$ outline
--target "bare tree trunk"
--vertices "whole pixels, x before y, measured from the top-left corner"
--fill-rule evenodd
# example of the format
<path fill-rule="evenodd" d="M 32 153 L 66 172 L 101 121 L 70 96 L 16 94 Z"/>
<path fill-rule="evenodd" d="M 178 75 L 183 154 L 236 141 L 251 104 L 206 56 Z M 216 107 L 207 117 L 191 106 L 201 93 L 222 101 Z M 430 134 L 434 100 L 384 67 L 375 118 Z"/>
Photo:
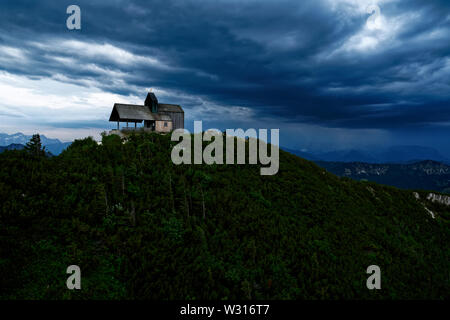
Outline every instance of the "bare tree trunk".
<path fill-rule="evenodd" d="M 186 187 L 184 184 L 184 190 L 183 188 L 184 194 L 184 203 L 188 219 L 190 217 L 190 213 L 189 206 L 187 199 L 186 192 Z"/>
<path fill-rule="evenodd" d="M 172 190 L 171 176 L 169 173 L 169 183 L 170 195 L 172 207 L 172 211 L 175 212 L 175 209 L 174 198 Z"/>
<path fill-rule="evenodd" d="M 108 202 L 106 190 L 104 187 L 104 195 L 105 203 L 106 211 L 106 215 L 107 215 L 109 211 Z"/>
<path fill-rule="evenodd" d="M 192 203 L 192 196 L 190 191 L 189 194 L 189 207 L 191 212 L 193 210 Z M 195 210 L 194 213 L 195 215 Z"/>
<path fill-rule="evenodd" d="M 122 171 L 122 195 L 124 196 L 125 185 L 124 178 L 124 174 Z"/>
<path fill-rule="evenodd" d="M 200 188 L 202 197 L 202 206 L 203 218 L 205 221 L 206 217 L 205 207 L 204 194 L 202 188 Z"/>
<path fill-rule="evenodd" d="M 132 208 L 130 214 L 131 219 L 131 223 L 133 227 L 136 225 L 136 219 L 135 208 L 134 201 L 131 201 L 131 204 Z"/>

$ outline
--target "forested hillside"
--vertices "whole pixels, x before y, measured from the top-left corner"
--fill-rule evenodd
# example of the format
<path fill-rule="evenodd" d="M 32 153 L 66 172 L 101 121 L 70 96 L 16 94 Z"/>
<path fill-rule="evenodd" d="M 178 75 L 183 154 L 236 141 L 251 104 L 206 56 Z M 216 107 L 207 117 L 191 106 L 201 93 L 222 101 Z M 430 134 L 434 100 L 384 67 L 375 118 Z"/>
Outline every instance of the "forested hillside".
<path fill-rule="evenodd" d="M 169 135 L 147 134 L 130 136 L 124 144 L 118 136 L 105 136 L 101 145 L 90 138 L 76 141 L 58 157 L 49 157 L 33 148 L 20 151 L 6 151 L 0 155 L 0 298 L 5 299 L 375 299 L 441 299 L 450 297 L 450 267 L 449 230 L 450 208 L 435 204 L 426 204 L 437 216 L 433 219 L 411 192 L 334 176 L 314 164 L 280 150 L 280 170 L 275 176 L 261 176 L 258 165 L 173 165 L 169 157 L 173 144 Z M 81 266 L 82 290 L 66 289 L 66 267 L 73 264 Z M 368 290 L 366 285 L 368 265 L 380 265 L 382 278 L 382 290 Z"/>

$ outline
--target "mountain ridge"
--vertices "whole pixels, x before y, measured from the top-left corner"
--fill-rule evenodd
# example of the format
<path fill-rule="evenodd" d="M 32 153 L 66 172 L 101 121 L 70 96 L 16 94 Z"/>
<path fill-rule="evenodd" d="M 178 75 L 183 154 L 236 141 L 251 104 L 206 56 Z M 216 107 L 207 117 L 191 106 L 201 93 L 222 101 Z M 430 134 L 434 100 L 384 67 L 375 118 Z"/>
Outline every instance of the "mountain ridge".
<path fill-rule="evenodd" d="M 24 149 L 25 146 L 21 144 L 16 144 L 15 143 L 5 146 L 0 146 L 0 153 L 9 150 L 20 150 Z"/>
<path fill-rule="evenodd" d="M 12 150 L 7 148 L 12 145 L 20 145 L 24 146 L 28 143 L 32 136 L 33 135 L 26 135 L 20 132 L 16 132 L 18 133 L 12 134 L 0 133 L 0 152 L 6 150 Z M 40 135 L 42 145 L 46 147 L 47 151 L 54 155 L 58 155 L 69 146 L 73 142 L 62 142 L 58 139 L 54 138 L 48 138 L 44 135 Z"/>
<path fill-rule="evenodd" d="M 400 146 L 402 145 L 383 148 L 375 151 L 371 151 L 354 149 L 347 149 L 324 152 L 318 152 L 314 153 L 285 148 L 283 149 L 300 157 L 313 161 L 340 162 L 359 162 L 379 164 L 390 163 L 405 163 L 416 162 L 426 160 L 432 160 L 450 164 L 450 159 L 444 156 L 437 150 L 433 148 L 421 146 Z"/>
<path fill-rule="evenodd" d="M 358 162 L 332 162 L 316 161 L 317 164 L 332 173 L 342 177 L 348 177 L 359 181 L 364 180 L 371 181 L 404 189 L 411 189 L 430 190 L 447 193 L 450 193 L 450 165 L 432 160 L 424 160 L 418 162 L 399 164 L 392 164 L 388 163 L 382 164 L 378 164 Z"/>

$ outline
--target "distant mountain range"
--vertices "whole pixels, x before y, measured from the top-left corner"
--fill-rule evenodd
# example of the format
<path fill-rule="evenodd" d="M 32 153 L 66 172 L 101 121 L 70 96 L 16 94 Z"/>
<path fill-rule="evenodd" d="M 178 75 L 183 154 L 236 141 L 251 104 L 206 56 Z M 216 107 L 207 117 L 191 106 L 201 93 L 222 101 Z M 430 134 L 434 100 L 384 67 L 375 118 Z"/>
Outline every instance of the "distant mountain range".
<path fill-rule="evenodd" d="M 25 135 L 21 132 L 9 135 L 5 133 L 0 133 L 0 152 L 7 150 L 19 149 L 23 149 L 27 142 L 31 139 L 32 135 Z M 48 138 L 44 135 L 40 135 L 42 145 L 46 147 L 47 151 L 54 155 L 58 155 L 66 148 L 72 143 L 70 142 L 61 142 L 60 140 Z"/>
<path fill-rule="evenodd" d="M 24 147 L 24 145 L 20 144 L 11 144 L 7 146 L 0 146 L 0 153 L 7 150 L 22 150 Z"/>
<path fill-rule="evenodd" d="M 342 150 L 320 153 L 310 153 L 296 150 L 286 149 L 285 150 L 307 160 L 315 161 L 338 162 L 352 162 L 377 163 L 412 163 L 425 160 L 431 160 L 440 162 L 450 164 L 450 159 L 447 158 L 434 148 L 419 146 L 391 146 L 393 147 L 383 148 L 372 152 L 354 149 L 346 150 Z"/>
<path fill-rule="evenodd" d="M 342 177 L 347 177 L 361 181 L 365 180 L 393 186 L 404 189 L 428 190 L 432 190 L 446 193 L 450 193 L 450 166 L 446 164 L 434 161 L 428 160 L 407 164 L 375 164 L 356 162 L 347 163 L 341 162 L 329 162 L 317 161 L 315 163 L 324 168 L 328 171 Z"/>
<path fill-rule="evenodd" d="M 342 177 L 348 177 L 358 181 L 365 180 L 393 186 L 404 189 L 411 189 L 432 190 L 440 192 L 450 193 L 450 160 L 444 156 L 437 150 L 429 147 L 417 146 L 395 146 L 393 147 L 383 148 L 377 151 L 371 152 L 359 150 L 343 150 L 320 153 L 310 153 L 302 151 L 285 149 L 285 150 L 302 158 L 312 161 L 332 173 Z"/>

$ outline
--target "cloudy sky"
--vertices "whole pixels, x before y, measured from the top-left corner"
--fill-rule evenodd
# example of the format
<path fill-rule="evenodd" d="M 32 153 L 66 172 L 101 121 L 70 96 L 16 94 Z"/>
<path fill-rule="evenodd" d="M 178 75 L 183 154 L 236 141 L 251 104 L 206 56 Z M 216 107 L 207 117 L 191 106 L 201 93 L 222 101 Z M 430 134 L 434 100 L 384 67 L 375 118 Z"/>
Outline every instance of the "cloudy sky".
<path fill-rule="evenodd" d="M 309 1 L 289 0 L 102 0 L 57 1 L 2 0 L 0 4 L 0 132 L 42 133 L 65 141 L 98 133 L 115 125 L 107 122 L 113 103 L 120 102 L 141 104 L 151 87 L 161 102 L 181 104 L 186 111 L 186 128 L 192 129 L 194 120 L 203 120 L 205 128 L 279 128 L 281 146 L 312 151 L 392 145 L 421 145 L 434 147 L 450 156 L 450 0 L 313 0 Z M 71 3 L 81 7 L 81 30 L 68 30 L 66 26 L 66 9 Z"/>

